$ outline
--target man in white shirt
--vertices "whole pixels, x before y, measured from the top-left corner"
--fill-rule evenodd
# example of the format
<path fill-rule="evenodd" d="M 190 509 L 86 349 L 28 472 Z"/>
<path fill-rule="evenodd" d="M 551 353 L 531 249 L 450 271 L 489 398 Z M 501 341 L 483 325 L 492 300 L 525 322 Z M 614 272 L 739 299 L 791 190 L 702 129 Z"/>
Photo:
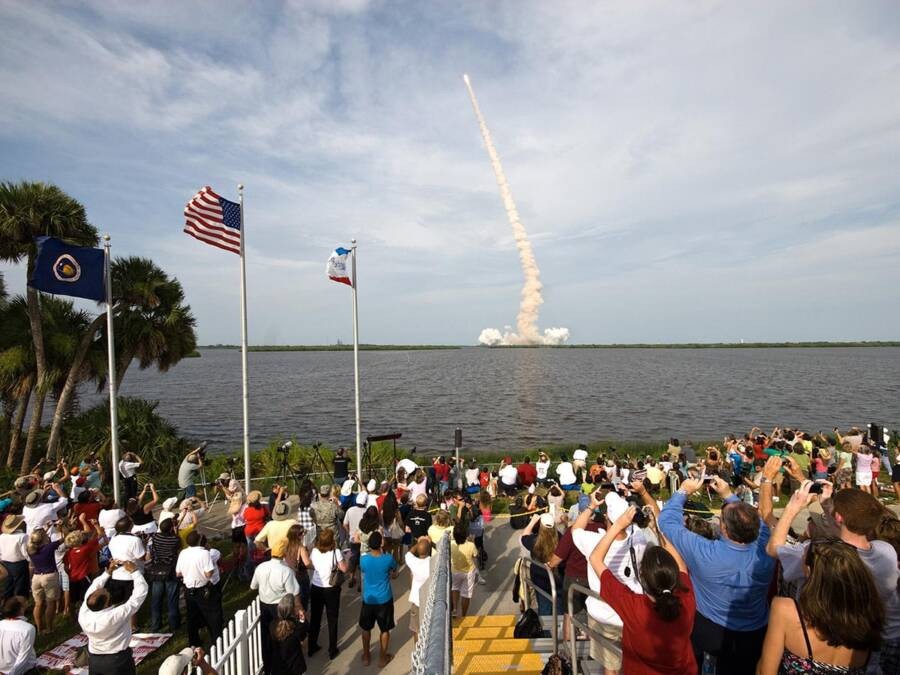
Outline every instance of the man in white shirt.
<path fill-rule="evenodd" d="M 120 592 L 106 587 L 111 577 L 107 571 L 95 579 L 86 592 L 86 600 L 80 607 L 78 619 L 81 627 L 88 639 L 89 667 L 91 675 L 134 675 L 136 671 L 131 650 L 129 646 L 132 635 L 131 620 L 137 613 L 147 595 L 148 587 L 143 575 L 134 563 L 113 560 L 108 568 L 115 573 L 122 570 L 130 576 L 134 586 L 130 596 L 123 596 Z"/>
<path fill-rule="evenodd" d="M 284 564 L 282 558 L 274 558 L 266 562 L 262 563 L 255 569 L 250 586 L 252 590 L 258 590 L 258 595 L 260 602 L 260 619 L 264 673 L 270 673 L 270 628 L 271 622 L 276 618 L 278 604 L 285 595 L 293 595 L 295 600 L 295 608 L 301 609 L 299 597 L 300 587 L 294 571 Z"/>
<path fill-rule="evenodd" d="M 126 515 L 124 510 L 117 507 L 113 497 L 110 495 L 101 499 L 102 508 L 98 515 L 98 523 L 103 528 L 105 533 L 108 538 L 114 537 L 116 533 L 116 524 L 120 518 Z"/>
<path fill-rule="evenodd" d="M 43 492 L 39 489 L 31 491 L 26 497 L 22 512 L 26 525 L 26 533 L 30 534 L 37 528 L 48 529 L 46 524 L 57 519 L 59 512 L 66 508 L 68 501 L 63 490 L 57 483 L 53 483 L 52 488 L 59 497 L 56 501 L 48 503 L 42 503 Z"/>
<path fill-rule="evenodd" d="M 621 671 L 622 659 L 620 647 L 623 622 L 616 612 L 605 602 L 589 597 L 586 603 L 590 628 L 604 636 L 609 641 L 620 646 L 613 650 L 606 642 L 591 641 L 590 651 L 591 657 L 601 663 L 606 670 L 616 672 Z M 652 543 L 641 529 L 633 527 L 621 533 L 613 543 L 604 561 L 610 572 L 620 581 L 636 593 L 642 593 L 642 588 L 637 578 L 637 570 L 648 544 Z M 604 512 L 605 524 L 607 528 L 627 510 L 629 504 L 615 492 L 607 493 L 602 502 L 597 500 L 596 492 L 590 495 L 591 503 L 578 517 L 572 527 L 572 542 L 588 560 L 595 547 L 605 535 L 605 530 L 590 532 L 585 529 L 595 511 Z M 600 579 L 589 563 L 587 568 L 589 586 L 592 591 L 600 593 Z"/>
<path fill-rule="evenodd" d="M 361 554 L 361 544 L 354 540 L 359 531 L 359 523 L 367 508 L 367 493 L 360 491 L 355 498 L 355 505 L 348 509 L 345 514 L 343 521 L 343 525 L 350 543 L 351 557 L 350 555 L 348 574 L 349 576 L 348 587 L 353 588 L 357 583 L 359 559 Z"/>
<path fill-rule="evenodd" d="M 577 449 L 573 453 L 573 468 L 576 472 L 580 470 L 583 471 L 586 469 L 586 462 L 588 455 L 586 446 L 580 444 Z"/>
<path fill-rule="evenodd" d="M 181 551 L 176 563 L 176 575 L 181 578 L 185 588 L 185 596 L 187 611 L 187 625 L 189 642 L 192 647 L 201 647 L 200 628 L 205 624 L 208 630 L 210 641 L 214 642 L 220 636 L 223 626 L 223 614 L 220 589 L 212 583 L 216 568 L 209 551 L 201 546 L 201 535 L 194 529 L 188 534 L 186 541 L 188 548 Z"/>
<path fill-rule="evenodd" d="M 29 596 L 29 559 L 27 551 L 28 536 L 24 531 L 25 522 L 21 515 L 9 515 L 2 521 L 2 534 L 0 534 L 0 559 L 7 573 L 6 590 L 6 596 Z"/>
<path fill-rule="evenodd" d="M 409 595 L 410 608 L 409 613 L 409 626 L 416 643 L 419 631 L 419 611 L 421 599 L 420 592 L 430 575 L 430 567 L 432 546 L 427 537 L 421 537 L 417 543 L 412 546 L 405 556 L 406 567 L 411 571 L 411 583 Z"/>
<path fill-rule="evenodd" d="M 510 456 L 505 459 L 506 464 L 499 470 L 500 483 L 500 487 L 504 494 L 509 495 L 514 495 L 518 490 L 517 486 L 518 474 L 517 468 L 512 462 Z"/>
<path fill-rule="evenodd" d="M 551 462 L 549 456 L 541 450 L 538 455 L 538 460 L 535 464 L 535 467 L 537 475 L 537 482 L 542 485 L 546 483 L 548 479 L 548 474 Z"/>
<path fill-rule="evenodd" d="M 574 490 L 578 488 L 577 481 L 572 463 L 568 461 L 564 454 L 560 454 L 560 462 L 556 469 L 556 472 L 559 478 L 560 487 L 565 490 Z"/>
<path fill-rule="evenodd" d="M 24 616 L 25 603 L 23 598 L 15 596 L 4 601 L 2 614 L 3 618 L 0 622 L 0 672 L 9 675 L 23 675 L 35 667 L 36 655 L 34 648 L 36 633 L 35 626 L 29 623 Z"/>
<path fill-rule="evenodd" d="M 136 498 L 138 494 L 138 485 L 136 475 L 137 471 L 141 468 L 143 463 L 140 457 L 135 453 L 131 452 L 127 452 L 119 462 L 118 467 L 119 472 L 123 479 L 124 495 L 126 501 L 132 498 Z"/>

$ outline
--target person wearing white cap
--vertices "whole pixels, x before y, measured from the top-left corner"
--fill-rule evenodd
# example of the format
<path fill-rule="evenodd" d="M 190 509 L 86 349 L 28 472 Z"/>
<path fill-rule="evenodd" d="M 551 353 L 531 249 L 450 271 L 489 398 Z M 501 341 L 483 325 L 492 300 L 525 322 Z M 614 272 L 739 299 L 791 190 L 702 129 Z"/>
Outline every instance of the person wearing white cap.
<path fill-rule="evenodd" d="M 186 648 L 175 654 L 171 655 L 164 660 L 159 669 L 158 675 L 189 675 L 193 672 L 193 668 L 200 668 L 203 675 L 217 675 L 217 671 L 213 669 L 205 658 L 206 654 L 202 648 L 199 647 L 195 648 Z"/>
<path fill-rule="evenodd" d="M 377 483 L 375 479 L 370 479 L 366 485 L 367 499 L 367 506 L 379 506 L 377 501 L 378 497 L 377 491 L 378 487 Z"/>
<path fill-rule="evenodd" d="M 367 494 L 361 490 L 356 496 L 354 505 L 346 511 L 342 524 L 350 543 L 351 556 L 350 556 L 348 573 L 349 575 L 348 587 L 353 588 L 356 584 L 358 580 L 358 566 L 360 557 L 361 545 L 358 540 L 359 528 L 359 524 L 365 512 L 367 505 Z"/>
<path fill-rule="evenodd" d="M 634 592 L 639 594 L 643 592 L 638 578 L 638 567 L 647 547 L 656 542 L 649 537 L 644 529 L 630 527 L 619 533 L 612 543 L 604 560 L 605 565 L 615 578 Z M 586 602 L 590 629 L 607 639 L 603 642 L 591 640 L 590 651 L 591 657 L 602 664 L 607 671 L 618 672 L 622 666 L 621 650 L 610 649 L 609 642 L 616 644 L 621 642 L 623 621 L 607 603 L 591 597 Z M 590 532 L 585 529 L 595 512 L 604 516 L 604 526 L 608 528 L 625 513 L 630 504 L 615 492 L 608 492 L 601 502 L 599 490 L 591 494 L 590 508 L 585 509 L 578 517 L 572 527 L 573 542 L 580 552 L 588 559 L 605 534 L 605 530 Z M 590 590 L 600 593 L 600 579 L 593 567 L 588 565 L 588 579 Z"/>
<path fill-rule="evenodd" d="M 520 538 L 520 543 L 529 553 L 532 560 L 547 565 L 550 561 L 558 543 L 559 536 L 555 526 L 555 519 L 550 513 L 546 513 L 533 515 L 529 524 L 523 532 Z M 538 565 L 530 565 L 530 577 L 535 586 L 543 591 L 549 596 L 552 590 L 550 578 L 546 570 Z M 537 592 L 537 611 L 540 616 L 552 616 L 553 605 L 551 599 Z M 554 578 L 557 596 L 557 612 L 561 614 L 565 611 L 565 599 L 561 591 L 562 587 L 562 580 L 556 576 Z M 536 533 L 534 529 L 539 525 Z"/>

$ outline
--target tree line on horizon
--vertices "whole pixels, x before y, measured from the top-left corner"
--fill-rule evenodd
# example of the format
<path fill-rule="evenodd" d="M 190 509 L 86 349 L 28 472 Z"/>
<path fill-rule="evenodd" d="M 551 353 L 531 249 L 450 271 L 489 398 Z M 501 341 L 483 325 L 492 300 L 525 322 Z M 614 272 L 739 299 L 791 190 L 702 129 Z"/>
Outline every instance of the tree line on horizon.
<path fill-rule="evenodd" d="M 27 472 L 39 456 L 54 460 L 63 455 L 67 426 L 78 410 L 78 385 L 92 382 L 100 392 L 107 386 L 107 306 L 100 302 L 96 313 L 76 309 L 72 301 L 27 288 L 24 295 L 9 296 L 0 274 L 0 433 L 6 449 L 5 466 Z M 132 256 L 112 259 L 110 271 L 115 342 L 117 390 L 133 362 L 141 369 L 155 367 L 163 373 L 196 350 L 196 322 L 179 281 L 165 272 L 149 258 Z M 45 182 L 0 182 L 0 260 L 15 264 L 25 262 L 26 279 L 32 275 L 37 251 L 35 237 L 52 236 L 74 246 L 97 247 L 100 241 L 97 229 L 89 222 L 83 205 L 56 186 Z M 76 436 L 78 445 L 102 452 L 109 447 L 109 413 L 88 415 Z M 160 423 L 154 412 L 155 404 L 134 399 L 116 399 L 127 404 L 123 420 L 132 415 L 137 427 Z M 47 404 L 53 405 L 52 421 L 48 430 L 40 427 Z M 85 429 L 94 437 L 84 438 Z"/>

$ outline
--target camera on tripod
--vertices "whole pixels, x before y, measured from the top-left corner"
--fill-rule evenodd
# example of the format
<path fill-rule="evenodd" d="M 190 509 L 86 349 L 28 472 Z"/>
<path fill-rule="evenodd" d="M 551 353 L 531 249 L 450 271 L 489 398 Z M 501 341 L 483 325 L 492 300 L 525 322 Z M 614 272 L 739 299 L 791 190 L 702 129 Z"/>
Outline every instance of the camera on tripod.
<path fill-rule="evenodd" d="M 236 457 L 230 457 L 226 459 L 226 462 L 229 467 L 229 468 L 233 470 L 238 461 Z"/>
<path fill-rule="evenodd" d="M 278 448 L 277 447 L 277 452 L 283 453 L 287 454 L 294 443 L 291 441 L 287 441 Z"/>

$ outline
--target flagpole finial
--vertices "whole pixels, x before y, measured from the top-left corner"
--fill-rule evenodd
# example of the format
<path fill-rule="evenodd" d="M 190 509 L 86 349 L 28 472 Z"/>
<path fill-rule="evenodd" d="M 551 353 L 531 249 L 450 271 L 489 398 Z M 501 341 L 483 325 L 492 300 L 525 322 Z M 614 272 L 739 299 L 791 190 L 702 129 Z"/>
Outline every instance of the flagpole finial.
<path fill-rule="evenodd" d="M 351 243 L 353 247 L 355 247 L 357 243 L 357 241 L 354 237 L 352 240 L 351 238 Z"/>
<path fill-rule="evenodd" d="M 109 242 L 111 238 L 109 234 L 107 233 L 106 232 L 103 236 L 103 240 L 106 242 Z"/>
<path fill-rule="evenodd" d="M 237 188 L 240 192 L 241 191 L 244 189 L 244 185 L 241 183 L 240 182 L 237 186 Z"/>

